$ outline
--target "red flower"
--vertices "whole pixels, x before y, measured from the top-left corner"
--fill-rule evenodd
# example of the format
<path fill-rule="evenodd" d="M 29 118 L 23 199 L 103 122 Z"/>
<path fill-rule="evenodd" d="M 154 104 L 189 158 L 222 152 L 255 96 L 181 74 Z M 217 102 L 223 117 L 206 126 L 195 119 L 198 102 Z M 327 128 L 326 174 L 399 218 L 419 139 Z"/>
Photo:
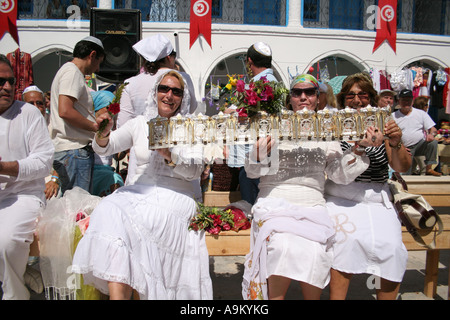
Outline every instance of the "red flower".
<path fill-rule="evenodd" d="M 120 111 L 120 103 L 111 103 L 108 107 L 108 111 L 113 115 L 115 115 L 119 113 Z"/>
<path fill-rule="evenodd" d="M 226 209 L 228 209 L 232 211 L 234 223 L 234 227 L 231 229 L 235 231 L 242 230 L 244 230 L 248 229 L 252 226 L 242 210 L 239 209 L 234 207 L 230 207 Z"/>
<path fill-rule="evenodd" d="M 243 107 L 237 110 L 239 118 L 240 117 L 248 117 L 248 114 L 246 113 L 246 109 Z"/>
<path fill-rule="evenodd" d="M 238 80 L 236 84 L 236 88 L 237 92 L 244 92 L 245 90 L 245 82 L 242 80 Z"/>

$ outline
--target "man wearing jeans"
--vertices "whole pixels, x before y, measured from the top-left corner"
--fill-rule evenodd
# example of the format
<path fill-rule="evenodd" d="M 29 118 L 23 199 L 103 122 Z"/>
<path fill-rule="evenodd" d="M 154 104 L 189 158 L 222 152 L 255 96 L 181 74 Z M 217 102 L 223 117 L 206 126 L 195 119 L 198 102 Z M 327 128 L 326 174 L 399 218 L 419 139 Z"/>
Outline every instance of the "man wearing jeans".
<path fill-rule="evenodd" d="M 411 90 L 405 89 L 399 93 L 399 103 L 400 109 L 393 113 L 393 118 L 402 131 L 402 143 L 410 150 L 412 157 L 421 155 L 425 156 L 426 171 L 426 175 L 441 176 L 442 174 L 433 170 L 432 165 L 437 163 L 438 142 L 435 138 L 437 131 L 434 122 L 428 114 L 422 110 L 417 109 L 413 107 L 413 94 Z M 411 167 L 405 174 L 410 175 L 412 169 Z"/>
<path fill-rule="evenodd" d="M 92 188 L 91 180 L 94 162 L 94 154 L 91 146 L 91 142 L 98 127 L 95 121 L 94 103 L 85 81 L 85 76 L 99 71 L 99 67 L 105 56 L 103 45 L 99 39 L 89 36 L 78 42 L 75 46 L 73 54 L 73 60 L 64 64 L 56 74 L 51 87 L 51 102 L 50 135 L 55 147 L 54 168 L 58 173 L 61 183 L 61 193 L 76 186 L 90 192 Z"/>

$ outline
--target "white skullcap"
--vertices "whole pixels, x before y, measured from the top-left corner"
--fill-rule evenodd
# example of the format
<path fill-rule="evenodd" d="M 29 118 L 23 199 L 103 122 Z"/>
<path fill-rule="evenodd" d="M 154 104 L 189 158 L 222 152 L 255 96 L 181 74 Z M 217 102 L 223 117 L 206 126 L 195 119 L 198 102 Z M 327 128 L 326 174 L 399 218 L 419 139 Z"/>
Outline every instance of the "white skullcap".
<path fill-rule="evenodd" d="M 28 92 L 38 92 L 42 94 L 44 93 L 36 86 L 34 85 L 31 86 L 27 86 L 29 87 L 25 88 L 22 94 L 24 94 Z"/>
<path fill-rule="evenodd" d="M 134 50 L 148 61 L 151 62 L 157 61 L 165 57 L 170 55 L 173 51 L 173 47 L 169 39 L 161 34 L 157 34 L 157 35 L 147 38 L 141 40 L 132 46 Z"/>
<path fill-rule="evenodd" d="M 327 93 L 328 89 L 328 87 L 325 83 L 319 82 L 319 92 Z"/>
<path fill-rule="evenodd" d="M 379 93 L 379 95 L 381 95 L 385 93 L 388 93 L 393 95 L 394 96 L 398 95 L 397 94 L 395 91 L 388 89 L 382 89 Z"/>
<path fill-rule="evenodd" d="M 272 52 L 270 46 L 267 44 L 263 42 L 258 42 L 253 45 L 253 46 L 256 51 L 265 56 L 272 56 Z"/>
<path fill-rule="evenodd" d="M 94 43 L 101 47 L 103 49 L 104 49 L 103 45 L 100 39 L 97 38 L 92 36 L 88 36 L 84 38 L 83 37 L 82 41 L 89 41 Z"/>

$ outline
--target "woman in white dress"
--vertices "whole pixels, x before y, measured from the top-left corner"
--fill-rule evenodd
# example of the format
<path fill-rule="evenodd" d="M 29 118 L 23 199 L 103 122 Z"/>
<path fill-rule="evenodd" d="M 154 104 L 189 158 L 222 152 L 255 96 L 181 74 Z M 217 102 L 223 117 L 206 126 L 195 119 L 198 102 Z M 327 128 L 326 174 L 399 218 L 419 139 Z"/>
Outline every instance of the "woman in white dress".
<path fill-rule="evenodd" d="M 401 142 L 402 133 L 394 121 L 389 121 L 386 125 L 385 134 L 390 138 L 384 142 L 382 132 L 375 132 L 375 147 L 368 147 L 363 150 L 370 159 L 370 165 L 368 169 L 351 183 L 345 186 L 337 185 L 332 181 L 327 181 L 325 191 L 329 213 L 335 224 L 336 232 L 336 242 L 334 246 L 334 259 L 331 272 L 330 291 L 330 299 L 345 299 L 352 275 L 366 273 L 382 278 L 369 279 L 368 283 L 376 288 L 377 299 L 395 299 L 406 268 L 407 258 L 407 252 L 402 241 L 401 224 L 390 200 L 391 195 L 387 184 L 389 165 L 396 171 L 403 172 L 409 168 L 411 164 L 410 156 Z M 344 81 L 341 91 L 337 96 L 338 102 L 342 108 L 348 106 L 357 109 L 370 105 L 376 106 L 377 94 L 368 76 L 360 73 L 347 77 Z M 342 142 L 343 151 L 351 147 L 350 143 Z"/>
<path fill-rule="evenodd" d="M 326 175 L 338 183 L 349 183 L 369 166 L 368 159 L 354 148 L 343 153 L 338 142 L 318 141 L 310 141 L 289 145 L 284 144 L 277 146 L 274 139 L 268 138 L 257 141 L 246 162 L 245 168 L 250 178 L 260 178 L 260 191 L 255 204 L 252 209 L 253 215 L 250 252 L 246 257 L 243 284 L 243 299 L 283 299 L 292 280 L 300 281 L 304 299 L 319 299 L 323 288 L 329 283 L 330 269 L 333 258 L 333 246 L 334 228 L 326 209 L 323 195 Z M 318 104 L 319 84 L 312 75 L 299 75 L 292 80 L 290 92 L 289 106 L 294 112 L 305 109 L 315 110 Z"/>
<path fill-rule="evenodd" d="M 148 149 L 148 128 L 147 121 L 158 116 L 169 118 L 177 114 L 187 114 L 189 109 L 189 92 L 185 81 L 178 71 L 170 70 L 159 77 L 150 93 L 145 114 L 128 121 L 120 128 L 111 132 L 112 122 L 107 112 L 96 118 L 99 124 L 106 118 L 110 121 L 100 137 L 96 135 L 93 147 L 98 154 L 103 155 L 113 154 L 134 147 L 137 161 L 136 172 L 129 184 L 103 199 L 91 215 L 90 224 L 86 233 L 78 245 L 73 260 L 73 272 L 83 274 L 85 284 L 93 285 L 112 299 L 130 299 L 133 288 L 139 293 L 140 299 L 212 299 L 212 285 L 209 273 L 209 259 L 203 232 L 194 232 L 187 230 L 190 220 L 196 212 L 193 186 L 190 180 L 198 179 L 203 169 L 201 150 L 196 148 Z"/>

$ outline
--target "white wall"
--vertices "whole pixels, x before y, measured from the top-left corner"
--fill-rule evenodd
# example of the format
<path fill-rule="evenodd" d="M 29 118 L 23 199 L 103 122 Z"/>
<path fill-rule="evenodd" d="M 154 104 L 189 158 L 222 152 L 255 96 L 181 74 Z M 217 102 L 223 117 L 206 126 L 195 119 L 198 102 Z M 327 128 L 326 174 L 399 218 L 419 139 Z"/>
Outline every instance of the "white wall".
<path fill-rule="evenodd" d="M 205 87 L 209 74 L 218 62 L 231 55 L 246 52 L 248 47 L 258 41 L 265 41 L 272 47 L 274 68 L 278 71 L 285 83 L 289 81 L 288 67 L 295 70 L 297 65 L 299 72 L 305 72 L 320 59 L 332 55 L 342 56 L 367 70 L 372 67 L 391 73 L 414 61 L 426 60 L 443 67 L 450 67 L 450 36 L 441 36 L 398 33 L 396 54 L 386 42 L 372 55 L 375 32 L 365 31 L 303 28 L 300 23 L 301 0 L 291 0 L 288 12 L 288 27 L 220 24 L 212 24 L 212 49 L 201 36 L 189 50 L 189 23 L 143 23 L 143 38 L 161 32 L 171 39 L 177 48 L 180 64 L 191 76 L 196 87 L 196 93 L 199 100 L 205 95 Z M 89 22 L 81 21 L 79 29 L 71 28 L 67 21 L 45 20 L 19 20 L 18 25 L 21 50 L 32 54 L 34 63 L 50 52 L 58 50 L 66 50 L 71 52 L 75 43 L 89 34 Z M 8 33 L 0 41 L 0 53 L 6 54 L 15 50 L 17 45 Z M 106 7 L 110 2 L 105 0 L 100 2 Z M 175 41 L 175 31 L 178 35 Z"/>

